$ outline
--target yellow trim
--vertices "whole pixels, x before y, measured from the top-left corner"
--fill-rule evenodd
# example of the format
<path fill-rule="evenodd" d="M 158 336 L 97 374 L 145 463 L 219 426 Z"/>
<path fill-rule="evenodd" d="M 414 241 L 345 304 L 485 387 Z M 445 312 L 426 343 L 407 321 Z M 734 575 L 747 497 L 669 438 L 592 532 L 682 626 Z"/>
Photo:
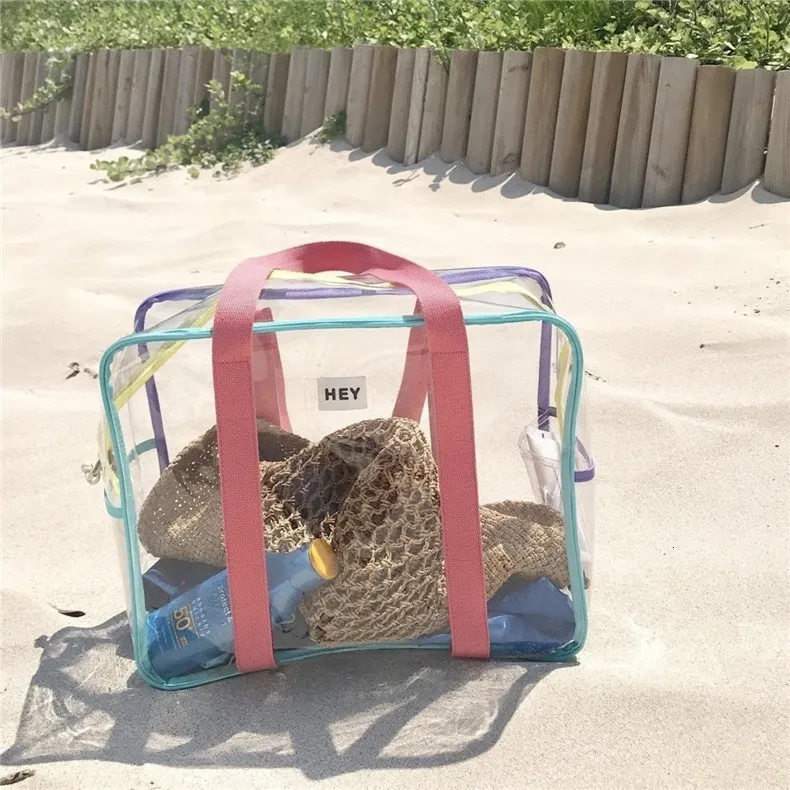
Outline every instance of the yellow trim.
<path fill-rule="evenodd" d="M 136 376 L 113 398 L 117 409 L 122 408 L 136 392 L 144 386 L 147 380 L 169 360 L 187 341 L 183 340 L 163 345 L 163 350 L 149 360 Z M 213 305 L 201 311 L 191 318 L 185 321 L 179 328 L 192 328 L 205 325 L 211 319 L 217 306 Z"/>
<path fill-rule="evenodd" d="M 565 379 L 569 372 L 570 368 L 570 346 L 560 334 L 559 345 L 560 345 L 557 363 L 557 378 L 555 387 L 554 398 L 559 430 L 559 435 L 563 437 L 563 423 L 564 419 L 563 398 L 565 383 Z"/>

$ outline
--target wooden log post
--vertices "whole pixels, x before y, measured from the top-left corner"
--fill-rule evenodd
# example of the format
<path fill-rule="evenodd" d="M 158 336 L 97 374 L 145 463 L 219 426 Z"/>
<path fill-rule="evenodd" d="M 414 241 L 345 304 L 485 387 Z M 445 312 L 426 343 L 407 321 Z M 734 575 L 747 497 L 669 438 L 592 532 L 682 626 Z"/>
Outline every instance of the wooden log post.
<path fill-rule="evenodd" d="M 45 110 L 42 106 L 32 114 L 32 123 L 30 128 L 28 145 L 39 145 L 41 142 Z M 44 87 L 48 69 L 47 62 L 50 56 L 48 52 L 39 52 L 37 56 L 37 62 L 36 67 L 34 93 Z"/>
<path fill-rule="evenodd" d="M 143 130 L 151 55 L 151 50 L 135 50 L 134 56 L 131 91 L 126 131 L 123 137 L 128 144 L 135 144 L 143 138 Z"/>
<path fill-rule="evenodd" d="M 300 133 L 299 137 L 304 137 L 318 129 L 322 126 L 325 118 L 324 114 L 331 57 L 331 53 L 327 50 L 315 49 L 310 49 L 308 54 Z"/>
<path fill-rule="evenodd" d="M 502 67 L 503 56 L 501 52 L 480 51 L 478 55 L 468 139 L 465 161 L 466 167 L 474 174 L 480 175 L 490 172 L 491 161 Z"/>
<path fill-rule="evenodd" d="M 565 58 L 550 170 L 549 187 L 554 193 L 570 198 L 576 198 L 578 194 L 591 95 L 591 90 L 595 59 L 595 53 L 581 50 L 567 50 Z"/>
<path fill-rule="evenodd" d="M 565 53 L 562 49 L 550 48 L 536 48 L 533 54 L 532 70 L 530 79 L 529 98 L 526 111 L 523 144 L 519 172 L 522 179 L 541 186 L 548 185 L 551 168 L 551 162 L 562 81 Z"/>
<path fill-rule="evenodd" d="M 330 50 L 330 60 L 324 116 L 325 119 L 346 111 L 353 52 L 352 48 L 338 47 Z"/>
<path fill-rule="evenodd" d="M 36 75 L 38 64 L 38 52 L 26 52 L 24 56 L 23 71 L 19 97 L 19 101 L 24 103 L 33 97 L 36 85 Z M 16 142 L 21 145 L 30 145 L 32 140 L 33 113 L 27 112 L 20 117 L 17 125 Z"/>
<path fill-rule="evenodd" d="M 89 150 L 88 146 L 90 133 L 91 119 L 93 113 L 94 101 L 94 89 L 96 82 L 97 69 L 100 61 L 103 63 L 106 71 L 106 59 L 103 55 L 100 59 L 100 51 L 90 53 L 88 64 L 88 68 L 86 84 L 79 144 L 83 150 Z"/>
<path fill-rule="evenodd" d="M 698 65 L 695 59 L 679 58 L 663 58 L 661 66 L 645 179 L 642 206 L 647 208 L 680 204 Z"/>
<path fill-rule="evenodd" d="M 473 100 L 478 62 L 478 52 L 471 50 L 454 50 L 451 54 L 440 156 L 445 163 L 453 163 L 462 160 L 466 157 L 473 106 Z"/>
<path fill-rule="evenodd" d="M 309 48 L 302 46 L 292 47 L 284 106 L 282 126 L 282 134 L 286 141 L 290 143 L 298 139 L 300 135 L 303 105 Z"/>
<path fill-rule="evenodd" d="M 21 100 L 25 58 L 25 53 L 10 53 L 6 56 L 9 58 L 6 75 L 7 86 L 6 95 L 6 108 L 13 112 Z M 9 119 L 5 127 L 3 141 L 13 143 L 17 141 L 18 127 L 18 122 Z"/>
<path fill-rule="evenodd" d="M 411 48 L 398 49 L 387 143 L 387 156 L 395 162 L 403 163 L 405 157 L 406 141 L 416 50 Z"/>
<path fill-rule="evenodd" d="M 410 100 L 404 158 L 404 165 L 414 165 L 418 160 L 420 136 L 422 126 L 425 98 L 431 55 L 430 48 L 421 48 L 415 51 L 415 59 Z"/>
<path fill-rule="evenodd" d="M 248 120 L 258 119 L 262 121 L 270 60 L 269 53 L 254 51 L 251 58 L 250 77 L 255 89 L 248 92 L 246 110 Z"/>
<path fill-rule="evenodd" d="M 281 134 L 290 61 L 290 53 L 276 53 L 271 55 L 267 80 L 267 85 L 264 106 L 264 127 L 269 134 Z"/>
<path fill-rule="evenodd" d="M 724 161 L 735 79 L 735 70 L 726 67 L 704 65 L 699 67 L 696 84 L 681 201 L 685 204 L 705 199 L 718 192 L 721 186 Z"/>
<path fill-rule="evenodd" d="M 237 80 L 233 79 L 233 72 L 241 73 L 245 77 L 249 76 L 251 61 L 251 51 L 243 49 L 234 49 L 232 52 L 230 80 L 228 98 L 228 104 L 230 108 L 237 108 L 241 105 L 246 107 L 247 89 Z"/>
<path fill-rule="evenodd" d="M 434 53 L 430 59 L 425 94 L 418 152 L 418 160 L 420 161 L 439 151 L 441 146 L 446 97 L 447 81 L 448 76 L 446 68 Z"/>
<path fill-rule="evenodd" d="M 131 50 L 122 50 L 120 56 L 118 78 L 118 85 L 116 93 L 111 139 L 112 143 L 125 142 L 130 110 L 134 72 L 135 51 Z"/>
<path fill-rule="evenodd" d="M 618 128 L 609 199 L 609 204 L 622 208 L 637 208 L 641 206 L 650 141 L 661 60 L 660 56 L 649 54 L 629 54 L 628 59 Z"/>
<path fill-rule="evenodd" d="M 201 47 L 199 53 L 195 87 L 192 99 L 192 106 L 199 107 L 205 102 L 209 101 L 210 96 L 208 88 L 208 84 L 213 78 L 213 71 L 215 55 L 214 50 L 205 47 Z M 262 87 L 265 89 L 265 80 Z"/>
<path fill-rule="evenodd" d="M 70 121 L 71 109 L 75 87 L 75 73 L 76 59 L 72 57 L 63 66 L 61 72 L 61 80 L 71 82 L 71 88 L 57 104 L 55 111 L 55 117 L 53 134 L 55 139 L 58 139 L 68 135 Z"/>
<path fill-rule="evenodd" d="M 10 85 L 10 77 L 13 54 L 10 52 L 0 52 L 0 107 L 11 112 L 12 108 L 9 103 Z M 0 142 L 5 139 L 7 132 L 8 122 L 6 118 L 0 121 Z"/>
<path fill-rule="evenodd" d="M 532 54 L 527 52 L 509 51 L 503 54 L 502 68 L 494 131 L 490 173 L 496 175 L 518 170 L 520 164 L 532 62 Z"/>
<path fill-rule="evenodd" d="M 195 93 L 195 87 L 198 76 L 198 67 L 200 55 L 200 47 L 187 47 L 182 50 L 180 61 L 175 103 L 173 130 L 173 135 L 183 135 L 187 130 L 191 122 L 190 113 Z"/>
<path fill-rule="evenodd" d="M 166 51 L 162 49 L 153 49 L 150 54 L 149 73 L 146 89 L 145 107 L 143 119 L 142 140 L 143 146 L 148 149 L 154 149 L 157 145 L 161 102 L 166 60 Z"/>
<path fill-rule="evenodd" d="M 727 194 L 740 190 L 758 179 L 763 172 L 766 146 L 773 102 L 773 93 L 775 73 L 762 69 L 739 70 L 736 76 L 722 179 L 721 193 Z"/>
<path fill-rule="evenodd" d="M 229 102 L 230 98 L 231 88 L 232 52 L 223 49 L 215 50 L 212 71 L 212 78 L 218 82 L 221 88 L 226 101 Z M 211 109 L 214 109 L 216 105 L 216 100 L 211 100 Z"/>
<path fill-rule="evenodd" d="M 178 49 L 168 49 L 165 53 L 165 62 L 159 113 L 159 120 L 157 134 L 157 147 L 167 142 L 168 137 L 174 134 L 176 118 L 176 106 L 178 94 L 178 88 L 182 51 Z"/>
<path fill-rule="evenodd" d="M 86 53 L 80 53 L 75 57 L 74 74 L 74 82 L 68 126 L 68 138 L 75 143 L 80 143 L 82 136 L 82 128 L 88 82 L 90 56 Z"/>
<path fill-rule="evenodd" d="M 598 52 L 595 56 L 595 63 L 590 101 L 590 108 L 583 154 L 578 197 L 582 201 L 604 205 L 608 201 L 627 62 L 627 54 L 618 52 Z"/>
<path fill-rule="evenodd" d="M 764 186 L 767 191 L 786 198 L 790 198 L 790 71 L 785 70 L 777 73 L 776 80 L 773 113 L 771 121 L 764 177 Z"/>
<path fill-rule="evenodd" d="M 371 152 L 383 148 L 387 145 L 391 115 L 398 51 L 395 47 L 387 46 L 375 46 L 369 92 L 367 113 L 362 148 L 366 152 Z"/>
<path fill-rule="evenodd" d="M 44 110 L 40 139 L 41 143 L 51 142 L 55 135 L 55 122 L 58 105 L 62 102 L 58 99 L 54 99 Z M 56 85 L 61 83 L 62 77 L 62 66 L 55 66 L 47 70 L 47 75 Z"/>
<path fill-rule="evenodd" d="M 346 132 L 345 139 L 353 147 L 357 148 L 363 144 L 374 55 L 375 49 L 373 45 L 364 44 L 355 46 L 353 51 L 347 102 Z"/>
<path fill-rule="evenodd" d="M 106 147 L 111 144 L 118 73 L 120 64 L 120 50 L 102 50 L 97 53 L 95 74 L 91 99 L 90 121 L 88 127 L 87 150 L 94 150 Z"/>

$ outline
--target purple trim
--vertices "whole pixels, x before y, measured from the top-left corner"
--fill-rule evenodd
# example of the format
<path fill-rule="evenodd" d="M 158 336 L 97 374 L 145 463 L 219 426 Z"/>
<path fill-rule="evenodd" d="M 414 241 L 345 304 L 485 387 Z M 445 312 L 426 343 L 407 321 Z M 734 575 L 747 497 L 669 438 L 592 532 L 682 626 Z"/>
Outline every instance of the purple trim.
<path fill-rule="evenodd" d="M 583 459 L 589 468 L 575 471 L 574 477 L 575 483 L 591 482 L 595 477 L 595 464 L 594 460 L 581 441 L 577 438 L 578 449 Z M 547 411 L 547 418 L 552 417 L 556 418 L 557 414 L 555 407 L 549 407 Z"/>
<path fill-rule="evenodd" d="M 449 284 L 462 284 L 505 277 L 522 276 L 532 279 L 542 288 L 541 301 L 547 306 L 551 306 L 552 294 L 549 282 L 541 272 L 530 268 L 505 266 L 474 269 L 455 269 L 436 272 Z M 406 288 L 372 292 L 362 289 L 328 287 L 317 289 L 287 289 L 266 288 L 261 293 L 261 298 L 274 299 L 317 299 L 381 295 L 405 295 L 410 293 Z M 148 311 L 156 304 L 171 301 L 201 301 L 219 292 L 223 286 L 218 285 L 164 291 L 151 295 L 140 304 L 135 314 L 134 333 L 144 332 Z M 538 395 L 538 415 L 541 428 L 548 427 L 550 390 L 551 345 L 552 326 L 544 322 L 541 329 Z M 170 462 L 163 422 L 161 404 L 153 375 L 145 384 L 154 437 L 156 442 L 160 471 L 164 470 Z M 139 350 L 141 359 L 147 359 L 149 355 L 147 345 L 139 344 Z"/>
<path fill-rule="evenodd" d="M 449 284 L 464 284 L 502 277 L 523 276 L 533 280 L 540 286 L 543 293 L 542 300 L 546 305 L 551 305 L 552 295 L 550 286 L 543 274 L 532 269 L 521 267 L 490 267 L 483 269 L 466 269 L 441 271 L 436 272 Z M 386 295 L 407 295 L 411 293 L 406 289 L 390 289 L 386 291 L 371 291 L 347 287 L 328 287 L 315 289 L 267 288 L 261 292 L 261 298 L 272 299 L 321 299 L 347 297 Z M 142 310 L 143 319 L 148 310 L 155 304 L 170 301 L 201 301 L 219 292 L 223 285 L 214 285 L 165 291 L 154 294 L 143 301 L 138 309 L 138 315 Z"/>
<path fill-rule="evenodd" d="M 169 464 L 169 456 L 163 422 L 161 406 L 157 388 L 153 376 L 146 381 L 145 386 L 158 458 L 161 474 Z M 144 331 L 146 314 L 151 305 L 144 301 L 138 308 L 135 315 L 134 326 L 135 334 Z M 141 360 L 149 359 L 148 345 L 141 343 L 138 347 Z"/>

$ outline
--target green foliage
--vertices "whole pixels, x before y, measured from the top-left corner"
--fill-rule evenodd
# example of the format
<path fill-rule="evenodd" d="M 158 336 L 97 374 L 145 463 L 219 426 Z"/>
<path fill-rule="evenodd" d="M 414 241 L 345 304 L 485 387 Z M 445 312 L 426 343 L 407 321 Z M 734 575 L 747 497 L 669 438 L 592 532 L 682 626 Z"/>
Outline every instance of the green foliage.
<path fill-rule="evenodd" d="M 755 64 L 773 69 L 790 67 L 790 0 L 491 0 L 203 0 L 3 0 L 1 8 L 0 47 L 5 50 L 43 50 L 159 47 L 197 45 L 282 51 L 299 44 L 321 47 L 348 46 L 361 42 L 433 47 L 442 53 L 454 48 L 530 50 L 536 46 L 558 46 L 695 56 L 703 63 L 724 63 L 741 67 Z"/>
<path fill-rule="evenodd" d="M 90 165 L 93 169 L 106 172 L 110 181 L 116 182 L 158 174 L 180 167 L 186 167 L 190 176 L 197 179 L 201 170 L 213 169 L 215 176 L 230 176 L 236 174 L 245 162 L 257 166 L 272 160 L 276 150 L 285 143 L 279 136 L 267 134 L 259 117 L 248 110 L 244 101 L 228 101 L 220 82 L 212 81 L 208 86 L 212 105 L 210 109 L 193 108 L 191 112 L 192 122 L 186 133 L 178 136 L 170 136 L 165 144 L 136 158 L 122 156 L 115 160 L 98 160 Z M 233 88 L 260 96 L 262 88 L 254 84 L 244 74 L 233 72 Z"/>
<path fill-rule="evenodd" d="M 326 118 L 322 127 L 319 131 L 316 138 L 320 144 L 328 144 L 333 140 L 338 138 L 344 136 L 346 129 L 346 112 L 342 111 Z"/>

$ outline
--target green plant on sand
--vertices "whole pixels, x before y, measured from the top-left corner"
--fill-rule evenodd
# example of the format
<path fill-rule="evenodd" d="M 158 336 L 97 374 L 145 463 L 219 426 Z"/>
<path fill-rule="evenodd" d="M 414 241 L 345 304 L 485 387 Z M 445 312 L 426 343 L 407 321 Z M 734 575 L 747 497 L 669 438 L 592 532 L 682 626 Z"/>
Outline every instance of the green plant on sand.
<path fill-rule="evenodd" d="M 200 107 L 189 110 L 192 122 L 185 134 L 169 137 L 166 143 L 138 157 L 122 156 L 114 160 L 97 160 L 90 165 L 92 169 L 104 171 L 110 181 L 116 182 L 158 174 L 181 167 L 187 167 L 189 175 L 196 179 L 202 170 L 214 170 L 214 176 L 230 176 L 236 174 L 245 162 L 257 166 L 270 161 L 284 141 L 280 136 L 267 133 L 259 113 L 250 113 L 244 101 L 229 101 L 221 84 L 212 80 L 207 86 L 210 96 L 210 108 Z M 243 74 L 235 71 L 232 75 L 234 91 L 245 91 L 257 98 L 263 90 Z"/>
<path fill-rule="evenodd" d="M 346 128 L 346 112 L 342 111 L 327 117 L 322 127 L 316 136 L 316 139 L 320 144 L 325 145 L 338 138 L 344 136 Z"/>

